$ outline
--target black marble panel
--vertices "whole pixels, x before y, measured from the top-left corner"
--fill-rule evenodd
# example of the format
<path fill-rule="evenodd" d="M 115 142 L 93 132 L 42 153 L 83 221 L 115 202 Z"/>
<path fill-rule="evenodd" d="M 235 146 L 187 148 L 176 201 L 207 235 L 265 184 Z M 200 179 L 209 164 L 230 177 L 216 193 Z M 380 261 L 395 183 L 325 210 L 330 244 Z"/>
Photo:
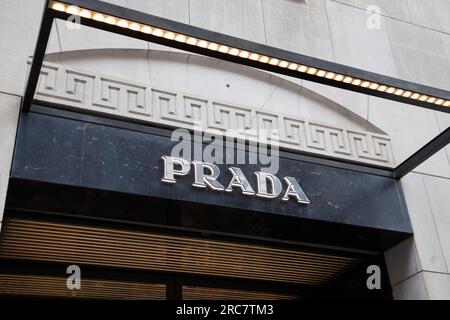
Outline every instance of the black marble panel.
<path fill-rule="evenodd" d="M 265 199 L 243 195 L 238 189 L 231 192 L 220 192 L 192 187 L 193 169 L 190 174 L 179 178 L 176 184 L 170 185 L 161 182 L 163 171 L 162 155 L 170 155 L 172 147 L 177 144 L 168 137 L 132 129 L 113 126 L 107 123 L 97 123 L 31 112 L 21 116 L 12 170 L 12 177 L 23 179 L 145 196 L 240 209 L 247 211 L 264 213 L 356 226 L 407 233 L 411 233 L 411 228 L 400 185 L 395 179 L 317 163 L 281 158 L 278 177 L 291 176 L 298 180 L 310 200 L 310 205 L 300 204 L 293 200 L 281 201 L 281 197 L 274 199 Z M 235 165 L 243 170 L 256 191 L 255 171 L 259 170 L 259 165 Z M 221 171 L 220 182 L 226 186 L 231 176 L 227 171 L 227 165 L 219 165 Z"/>

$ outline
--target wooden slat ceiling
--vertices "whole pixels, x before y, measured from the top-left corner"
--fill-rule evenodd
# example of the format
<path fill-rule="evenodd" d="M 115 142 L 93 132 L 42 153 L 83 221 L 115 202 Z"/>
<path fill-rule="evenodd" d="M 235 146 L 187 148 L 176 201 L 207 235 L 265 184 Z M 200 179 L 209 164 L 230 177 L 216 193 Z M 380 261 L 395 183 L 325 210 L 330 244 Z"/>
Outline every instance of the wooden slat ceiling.
<path fill-rule="evenodd" d="M 18 296 L 23 295 L 41 297 L 51 297 L 87 299 L 116 299 L 125 300 L 129 299 L 136 300 L 162 300 L 166 299 L 166 285 L 149 283 L 105 280 L 95 279 L 82 279 L 82 284 L 80 290 L 68 290 L 66 284 L 66 278 L 62 277 L 34 275 L 0 274 L 0 294 Z"/>
<path fill-rule="evenodd" d="M 298 297 L 294 295 L 281 294 L 269 292 L 261 292 L 245 290 L 241 290 L 220 288 L 216 288 L 193 286 L 183 286 L 182 291 L 182 296 L 183 300 L 294 300 Z"/>
<path fill-rule="evenodd" d="M 192 238 L 185 236 L 178 236 L 137 231 L 46 221 L 41 221 L 12 217 L 6 220 L 0 239 L 0 258 L 5 259 L 27 260 L 97 266 L 183 273 L 190 275 L 203 275 L 225 277 L 240 279 L 251 279 L 307 285 L 321 285 L 352 266 L 357 260 L 347 257 L 278 248 L 268 246 Z"/>

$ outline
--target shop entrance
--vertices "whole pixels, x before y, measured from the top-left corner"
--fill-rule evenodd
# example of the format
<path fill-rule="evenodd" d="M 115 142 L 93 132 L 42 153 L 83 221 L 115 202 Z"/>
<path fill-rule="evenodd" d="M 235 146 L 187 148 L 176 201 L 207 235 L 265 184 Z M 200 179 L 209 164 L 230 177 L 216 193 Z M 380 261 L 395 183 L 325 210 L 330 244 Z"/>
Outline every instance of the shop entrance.
<path fill-rule="evenodd" d="M 391 298 L 391 292 L 382 253 L 411 235 L 411 230 L 399 185 L 393 178 L 335 161 L 284 152 L 280 156 L 279 177 L 297 177 L 310 204 L 259 197 L 250 197 L 240 192 L 214 192 L 192 186 L 193 176 L 180 176 L 175 184 L 163 184 L 164 168 L 161 157 L 170 153 L 173 146 L 169 130 L 37 106 L 20 119 L 12 170 L 7 192 L 6 207 L 0 238 L 0 294 L 12 297 L 18 296 L 71 298 L 156 299 L 242 299 Z M 67 289 L 68 266 L 78 267 L 81 271 L 81 290 Z M 369 266 L 376 266 L 380 272 L 380 290 L 372 290 L 365 284 L 369 276 L 366 271 Z M 259 171 L 259 165 L 246 165 L 239 168 L 247 178 Z"/>
<path fill-rule="evenodd" d="M 366 276 L 363 269 L 370 264 L 385 265 L 380 255 L 352 254 L 343 251 L 312 248 L 307 246 L 229 237 L 159 229 L 82 219 L 9 210 L 0 239 L 0 295 L 12 298 L 24 296 L 34 298 L 146 299 L 209 300 L 221 299 L 230 300 L 288 300 L 326 298 L 390 298 L 390 288 L 383 285 L 383 290 L 371 291 L 364 287 Z M 69 265 L 80 268 L 81 288 L 69 288 L 67 283 L 73 283 L 73 272 L 68 272 Z"/>

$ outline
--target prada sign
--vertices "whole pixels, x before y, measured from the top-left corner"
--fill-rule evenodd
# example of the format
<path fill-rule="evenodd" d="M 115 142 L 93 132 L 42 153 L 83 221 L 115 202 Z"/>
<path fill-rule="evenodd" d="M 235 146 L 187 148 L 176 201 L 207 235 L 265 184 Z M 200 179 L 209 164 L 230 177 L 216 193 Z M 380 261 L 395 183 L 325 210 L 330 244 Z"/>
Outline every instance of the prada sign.
<path fill-rule="evenodd" d="M 192 163 L 185 159 L 176 157 L 163 156 L 164 166 L 164 172 L 162 182 L 174 185 L 177 181 L 175 176 L 184 176 L 188 175 L 193 167 L 193 181 L 192 186 L 196 188 L 208 188 L 211 190 L 221 192 L 232 192 L 235 188 L 245 195 L 271 199 L 279 197 L 283 193 L 281 200 L 286 201 L 290 199 L 296 200 L 298 203 L 309 204 L 310 202 L 308 198 L 294 177 L 286 176 L 283 179 L 285 185 L 283 191 L 283 185 L 280 179 L 275 175 L 265 172 L 258 171 L 254 172 L 256 183 L 256 192 L 241 169 L 237 167 L 228 167 L 229 181 L 226 187 L 217 180 L 221 174 L 219 167 L 212 163 L 196 161 L 192 161 Z"/>

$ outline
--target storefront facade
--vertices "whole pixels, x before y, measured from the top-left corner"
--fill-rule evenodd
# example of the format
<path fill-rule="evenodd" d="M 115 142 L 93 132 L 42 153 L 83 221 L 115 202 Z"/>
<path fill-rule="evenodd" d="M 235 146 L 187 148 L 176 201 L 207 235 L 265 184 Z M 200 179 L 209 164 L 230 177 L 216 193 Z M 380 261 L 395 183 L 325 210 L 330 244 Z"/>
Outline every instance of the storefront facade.
<path fill-rule="evenodd" d="M 388 170 L 448 126 L 447 115 L 353 92 L 341 90 L 80 26 L 72 29 L 64 20 L 53 25 L 33 104 L 29 112 L 20 112 L 21 81 L 33 46 L 17 35 L 7 49 L 18 54 L 3 59 L 2 69 L 9 70 L 11 63 L 24 72 L 6 73 L 1 80 L 3 147 L 2 177 L 4 210 L 0 242 L 1 293 L 6 296 L 157 299 L 203 299 L 207 298 L 294 299 L 347 298 L 388 299 L 446 299 L 450 293 L 448 266 L 449 190 L 450 164 L 448 150 L 443 150 L 399 181 Z M 380 29 L 370 29 L 366 23 L 368 16 L 363 3 L 351 4 L 336 1 L 238 1 L 228 5 L 219 1 L 133 1 L 125 3 L 134 9 L 270 45 L 403 78 L 411 76 L 403 63 L 414 52 L 418 63 L 428 63 L 430 68 L 421 68 L 414 81 L 446 89 L 446 76 L 435 77 L 438 67 L 450 78 L 450 41 L 445 32 L 428 27 L 413 14 L 420 4 L 406 0 L 403 7 L 381 6 Z M 279 152 L 273 154 L 273 139 L 268 142 L 270 153 L 258 158 L 264 130 L 276 130 Z M 66 285 L 68 265 L 81 268 L 82 290 L 70 290 Z M 401 36 L 416 27 L 433 48 L 433 53 Z M 27 8 L 36 19 L 25 22 L 39 24 L 39 4 Z M 18 1 L 5 4 L 8 13 L 19 9 Z M 351 28 L 356 22 L 366 34 L 355 36 Z M 357 46 L 361 53 L 353 56 L 349 47 Z M 373 282 L 372 273 L 379 273 L 379 280 Z M 189 136 L 188 144 L 179 142 Z M 266 173 L 274 164 L 276 170 Z"/>

